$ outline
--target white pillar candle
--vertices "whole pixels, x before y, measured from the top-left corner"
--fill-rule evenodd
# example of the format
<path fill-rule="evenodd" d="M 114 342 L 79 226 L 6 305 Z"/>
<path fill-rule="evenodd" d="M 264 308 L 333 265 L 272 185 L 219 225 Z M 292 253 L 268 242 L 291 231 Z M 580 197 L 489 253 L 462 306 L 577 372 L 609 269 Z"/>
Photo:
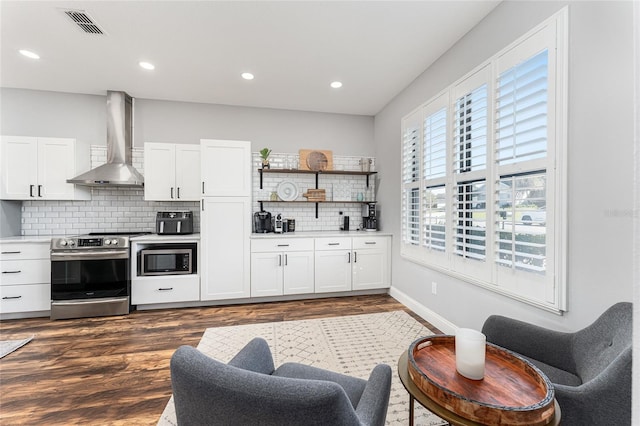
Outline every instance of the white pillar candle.
<path fill-rule="evenodd" d="M 456 370 L 465 377 L 475 380 L 480 380 L 484 378 L 486 345 L 486 336 L 476 330 L 464 328 L 459 328 L 456 332 L 455 339 Z"/>

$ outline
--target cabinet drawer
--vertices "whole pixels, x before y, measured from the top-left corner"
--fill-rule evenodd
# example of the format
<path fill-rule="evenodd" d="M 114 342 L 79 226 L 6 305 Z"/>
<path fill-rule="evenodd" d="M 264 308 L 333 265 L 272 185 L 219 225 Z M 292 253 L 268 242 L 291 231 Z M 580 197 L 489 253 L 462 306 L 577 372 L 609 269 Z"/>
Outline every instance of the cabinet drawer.
<path fill-rule="evenodd" d="M 313 239 L 307 238 L 279 238 L 275 239 L 255 239 L 251 241 L 251 252 L 271 252 L 294 251 L 302 251 L 313 250 L 314 246 Z"/>
<path fill-rule="evenodd" d="M 353 250 L 361 249 L 376 248 L 383 249 L 387 249 L 388 245 L 389 238 L 387 237 L 371 236 L 373 237 L 353 237 Z"/>
<path fill-rule="evenodd" d="M 4 243 L 0 245 L 0 260 L 38 259 L 50 259 L 50 242 L 44 243 Z"/>
<path fill-rule="evenodd" d="M 345 250 L 343 249 L 351 250 L 351 237 L 338 237 L 334 238 L 315 238 L 315 250 Z"/>
<path fill-rule="evenodd" d="M 0 286 L 23 284 L 38 284 L 43 283 L 50 284 L 50 270 L 51 266 L 49 260 L 6 260 L 0 262 Z"/>
<path fill-rule="evenodd" d="M 0 286 L 0 313 L 32 312 L 39 311 L 46 311 L 50 310 L 51 297 L 49 284 L 34 284 L 30 285 L 12 285 Z"/>
<path fill-rule="evenodd" d="M 161 277 L 137 280 L 132 282 L 132 305 L 168 303 L 195 301 L 200 301 L 200 287 L 199 276 L 195 275 L 177 278 L 173 277 Z"/>

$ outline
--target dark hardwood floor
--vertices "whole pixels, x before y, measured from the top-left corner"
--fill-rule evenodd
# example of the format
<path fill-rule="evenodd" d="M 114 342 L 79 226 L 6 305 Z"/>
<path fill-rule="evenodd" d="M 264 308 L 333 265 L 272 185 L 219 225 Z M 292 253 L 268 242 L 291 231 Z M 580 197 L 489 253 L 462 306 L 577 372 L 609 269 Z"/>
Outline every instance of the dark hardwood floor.
<path fill-rule="evenodd" d="M 0 360 L 0 425 L 79 425 L 132 424 L 137 425 L 156 424 L 171 394 L 169 359 L 179 345 L 197 345 L 205 329 L 210 327 L 315 318 L 404 310 L 432 330 L 437 330 L 388 295 L 374 295 L 285 302 L 147 311 L 137 311 L 124 316 L 51 321 L 47 318 L 0 321 L 0 340 L 21 339 L 35 334 L 34 340 L 19 350 Z"/>

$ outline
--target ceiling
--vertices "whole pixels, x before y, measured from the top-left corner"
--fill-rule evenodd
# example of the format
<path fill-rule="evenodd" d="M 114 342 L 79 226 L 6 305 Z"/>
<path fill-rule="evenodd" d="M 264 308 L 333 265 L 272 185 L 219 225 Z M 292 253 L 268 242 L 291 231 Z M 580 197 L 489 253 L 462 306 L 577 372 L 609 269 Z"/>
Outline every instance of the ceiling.
<path fill-rule="evenodd" d="M 0 86 L 74 93 L 105 95 L 107 90 L 122 90 L 137 98 L 154 99 L 365 115 L 374 115 L 492 10 L 499 1 L 185 1 L 2 1 L 0 5 Z M 84 10 L 106 34 L 85 34 L 63 11 L 67 9 Z M 37 61 L 18 54 L 18 49 L 28 49 L 41 55 Z M 141 60 L 155 64 L 154 71 L 143 70 L 138 64 Z M 251 72 L 256 76 L 251 82 L 241 78 L 241 72 Z M 337 80 L 343 83 L 343 88 L 333 89 L 328 85 Z"/>

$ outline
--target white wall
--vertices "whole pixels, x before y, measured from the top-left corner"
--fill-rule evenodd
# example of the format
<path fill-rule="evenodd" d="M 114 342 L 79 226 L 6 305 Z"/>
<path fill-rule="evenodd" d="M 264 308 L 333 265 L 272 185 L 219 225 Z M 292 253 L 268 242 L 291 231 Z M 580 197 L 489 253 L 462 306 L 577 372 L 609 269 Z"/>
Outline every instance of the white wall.
<path fill-rule="evenodd" d="M 402 117 L 564 6 L 567 2 L 522 2 L 508 1 L 502 3 L 476 27 L 375 116 L 376 155 L 382 179 L 378 192 L 379 200 L 386 210 L 383 229 L 394 233 L 393 262 L 393 286 L 419 307 L 447 319 L 455 325 L 479 329 L 490 314 L 502 314 L 561 330 L 575 330 L 588 324 L 610 305 L 621 300 L 632 301 L 633 255 L 632 218 L 626 212 L 632 211 L 633 177 L 633 23 L 631 2 L 569 2 L 569 144 L 568 312 L 562 317 L 436 272 L 403 259 L 399 256 L 400 224 L 400 122 Z M 438 295 L 431 295 L 431 281 L 438 282 Z"/>
<path fill-rule="evenodd" d="M 141 99 L 136 98 L 134 109 L 134 146 L 142 148 L 145 142 L 199 143 L 201 138 L 251 140 L 256 150 L 266 146 L 277 152 L 296 152 L 300 149 L 326 149 L 340 155 L 374 156 L 373 117 L 365 116 L 281 110 Z M 0 133 L 8 135 L 71 137 L 93 145 L 104 145 L 106 141 L 106 96 L 84 95 L 54 92 L 1 88 L 0 93 Z M 135 91 L 127 92 L 135 98 Z"/>
<path fill-rule="evenodd" d="M 135 99 L 134 112 L 134 148 L 142 149 L 144 142 L 165 142 L 198 144 L 201 138 L 251 140 L 254 152 L 266 146 L 279 153 L 297 153 L 299 149 L 331 149 L 336 156 L 357 156 L 374 157 L 373 117 L 365 116 L 292 111 L 141 99 Z M 69 137 L 89 145 L 106 145 L 106 96 L 84 95 L 54 92 L 1 88 L 0 93 L 0 134 L 32 136 Z M 142 190 L 131 190 L 131 194 L 108 189 L 94 189 L 94 201 L 58 202 L 26 201 L 21 211 L 19 204 L 0 203 L 0 236 L 19 235 L 22 221 L 22 232 L 28 235 L 85 232 L 87 227 L 96 227 L 94 210 L 107 200 L 120 212 L 133 203 L 140 223 L 125 223 L 126 218 L 114 217 L 112 221 L 103 220 L 96 231 L 114 231 L 116 226 L 128 231 L 131 226 L 149 226 L 154 211 L 169 208 L 164 204 L 144 202 Z M 43 212 L 53 209 L 79 211 L 66 224 L 36 222 Z M 313 222 L 333 220 L 337 226 L 339 217 L 337 213 L 320 211 L 323 216 L 318 221 L 314 217 L 308 221 L 308 227 L 322 229 Z M 358 207 L 351 214 L 360 213 Z M 190 204 L 182 207 L 195 207 Z M 135 92 L 128 93 L 135 97 Z"/>

